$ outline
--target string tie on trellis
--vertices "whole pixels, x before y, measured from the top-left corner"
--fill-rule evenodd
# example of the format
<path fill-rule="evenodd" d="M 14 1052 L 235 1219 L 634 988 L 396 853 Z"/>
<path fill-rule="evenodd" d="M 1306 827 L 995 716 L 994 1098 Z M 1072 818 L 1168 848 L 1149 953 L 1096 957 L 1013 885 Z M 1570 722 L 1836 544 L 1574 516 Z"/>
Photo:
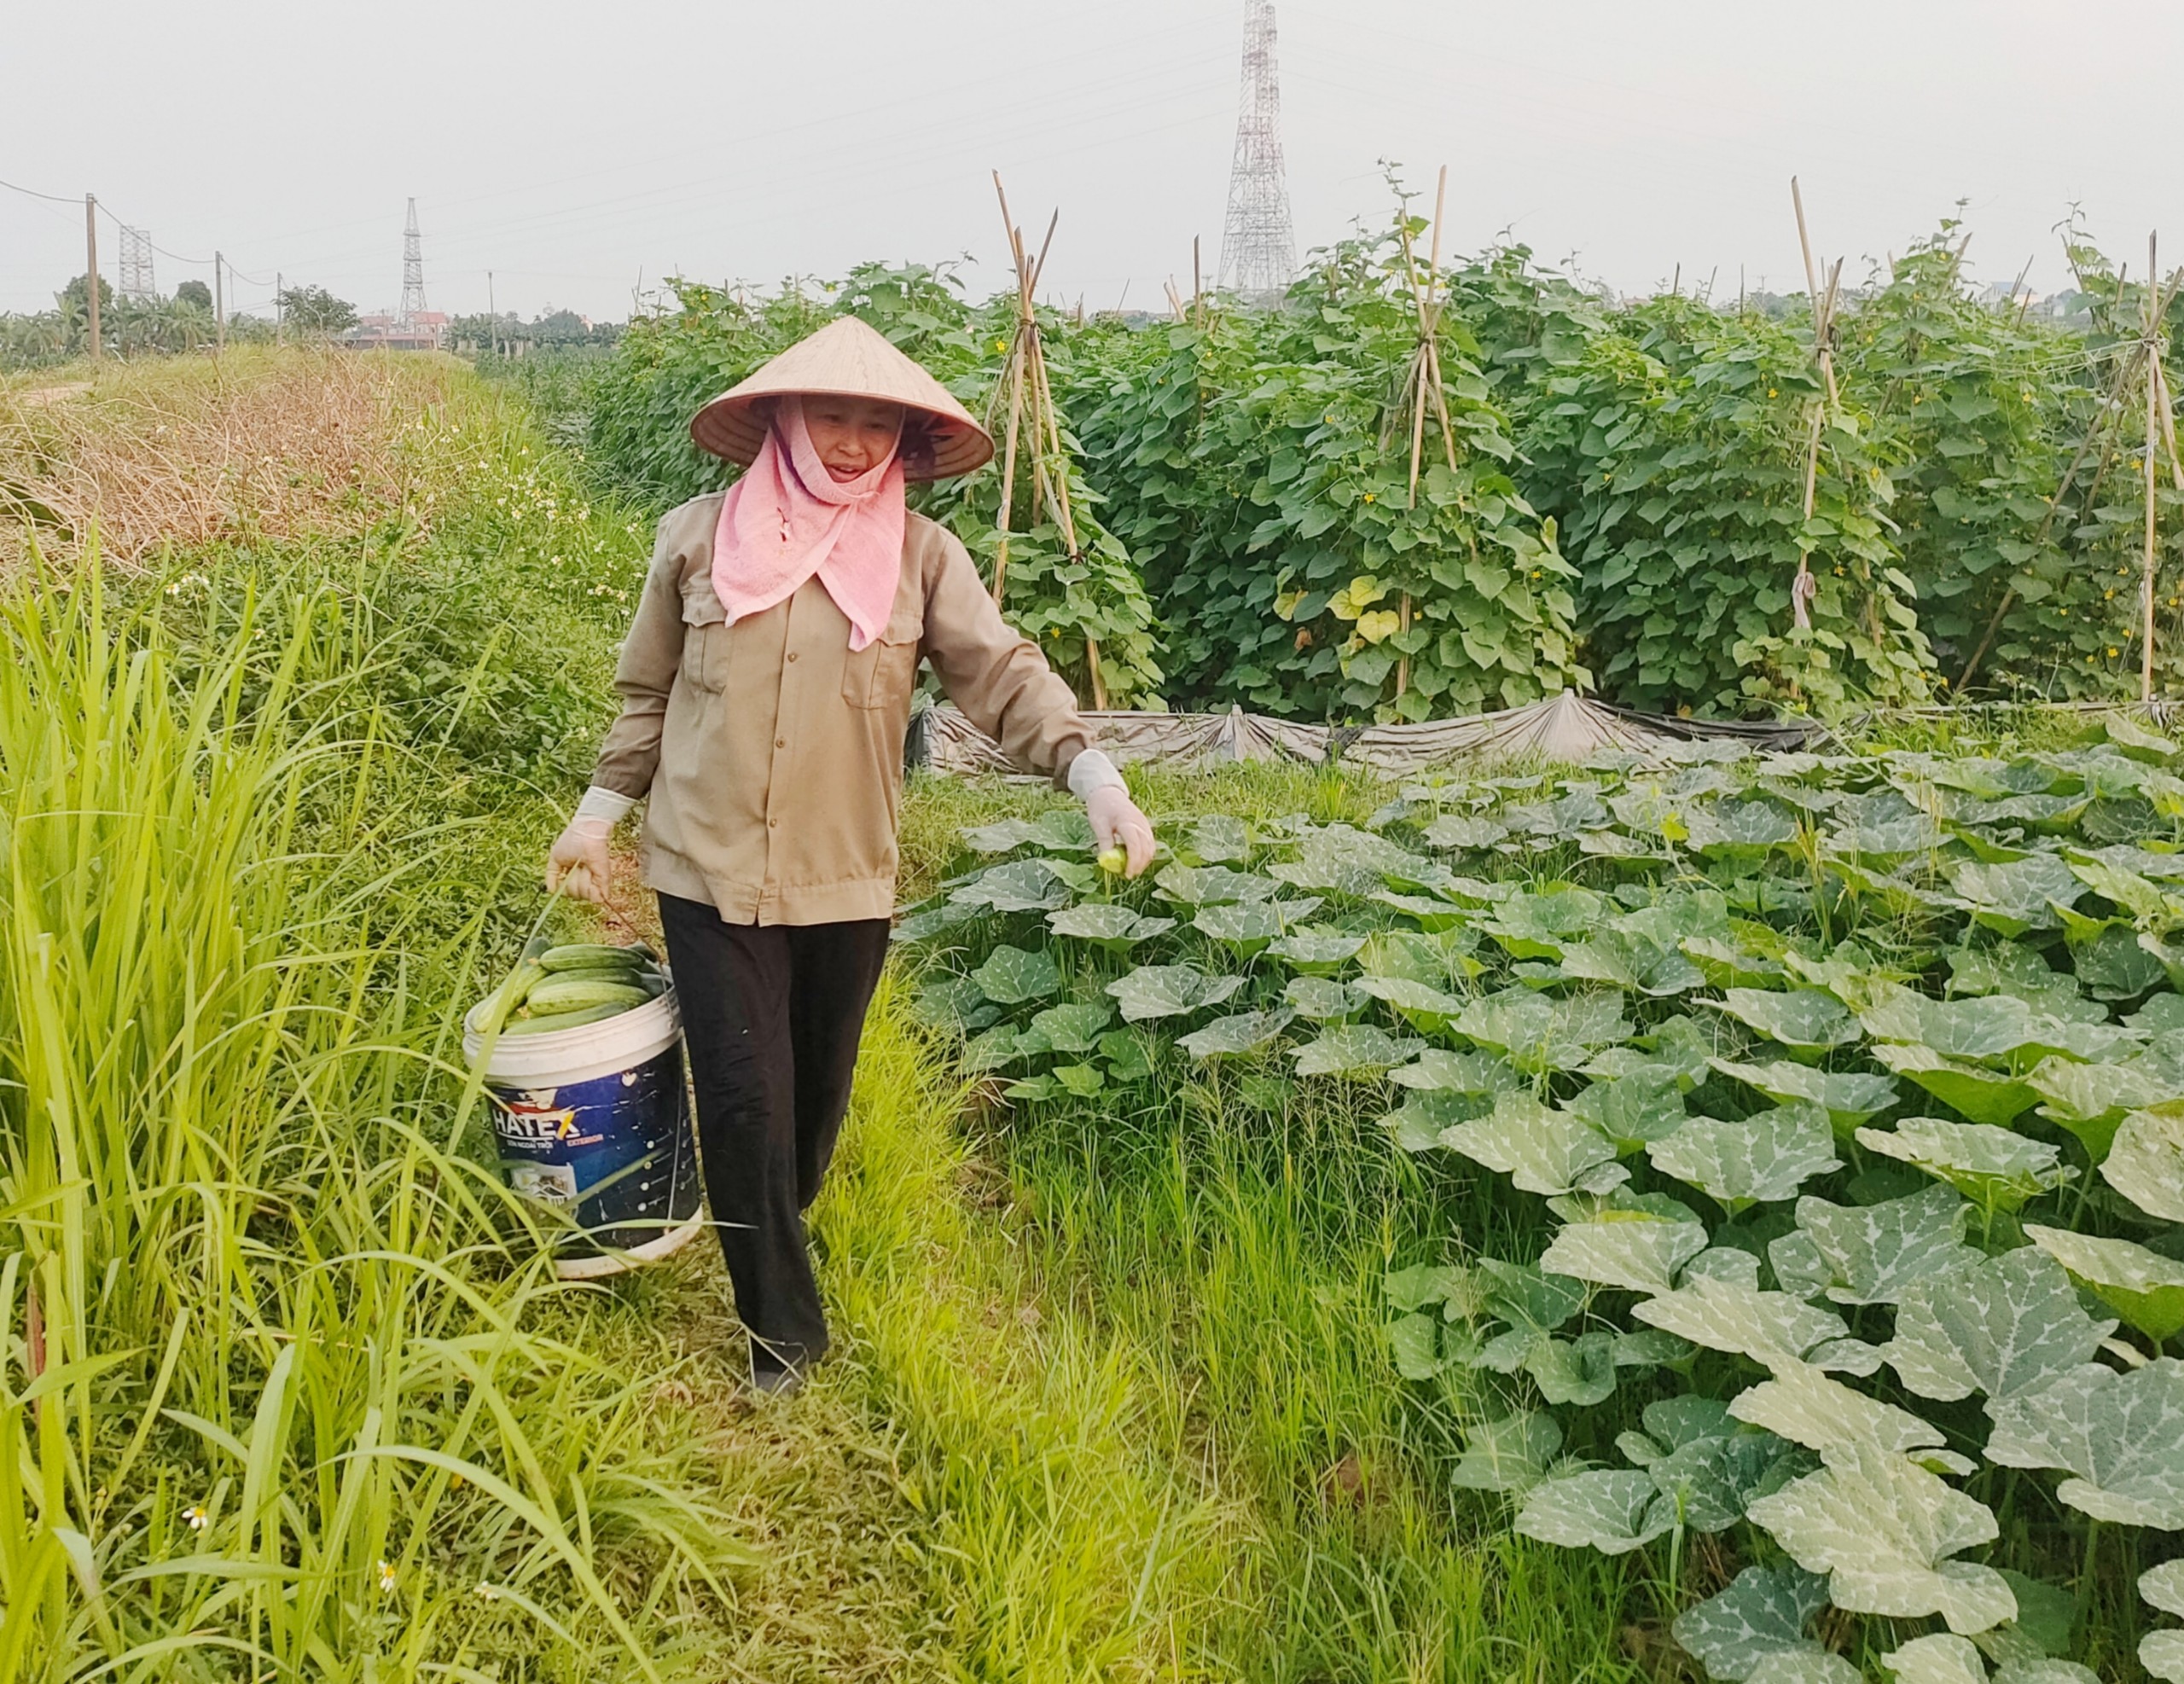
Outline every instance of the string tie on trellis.
<path fill-rule="evenodd" d="M 1795 626 L 1798 630 L 1811 630 L 1811 624 L 1809 605 L 1816 595 L 1818 587 L 1816 577 L 1809 571 L 1801 570 L 1793 580 L 1792 589 L 1792 602 Z"/>

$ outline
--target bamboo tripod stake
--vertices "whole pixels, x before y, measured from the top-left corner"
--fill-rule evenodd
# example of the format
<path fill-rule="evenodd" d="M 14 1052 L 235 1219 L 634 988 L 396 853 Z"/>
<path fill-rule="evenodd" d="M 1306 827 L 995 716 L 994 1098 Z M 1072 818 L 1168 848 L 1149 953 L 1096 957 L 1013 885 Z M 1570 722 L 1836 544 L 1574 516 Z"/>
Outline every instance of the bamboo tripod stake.
<path fill-rule="evenodd" d="M 992 596 L 997 607 L 1003 599 L 1019 438 L 1028 425 L 1034 520 L 1043 502 L 1052 515 L 1072 560 L 1082 559 L 1070 502 L 1062 440 L 1044 360 L 1033 299 L 1060 217 L 1056 210 L 1034 261 L 1008 210 L 1004 189 L 997 171 L 992 175 L 1017 276 L 1017 321 L 1004 378 L 1009 394 Z M 1106 710 L 1107 696 L 1097 638 L 1086 634 L 1086 667 L 1095 709 Z"/>
<path fill-rule="evenodd" d="M 1414 509 L 1420 474 L 1424 428 L 1428 402 L 1434 409 L 1451 475 L 1457 471 L 1452 425 L 1446 408 L 1443 378 L 1438 358 L 1438 320 L 1443 300 L 1438 298 L 1447 166 L 1439 169 L 1427 276 L 1421 292 L 1408 226 L 1403 229 L 1402 241 L 1407 273 L 1419 318 L 1419 341 L 1404 386 L 1411 413 L 1408 508 Z M 1406 634 L 1411 630 L 1414 606 L 1410 592 L 1404 591 L 1398 603 L 1398 631 Z M 1410 659 L 1407 653 L 1398 654 L 1395 693 L 1399 698 L 1408 691 Z"/>
<path fill-rule="evenodd" d="M 1838 258 L 1830 273 L 1825 294 L 1821 293 L 1808 233 L 1798 182 L 1793 176 L 1791 185 L 1813 320 L 1816 360 L 1827 395 L 1824 405 L 1816 397 L 1809 423 L 1802 502 L 1803 519 L 1808 527 L 1813 517 L 1815 502 L 1818 458 L 1827 410 L 1839 406 L 1839 392 L 1833 368 L 1831 331 L 1843 262 Z M 1800 630 L 1810 630 L 1809 603 L 1818 589 L 1810 570 L 1810 551 L 1801 534 L 1798 568 L 1792 584 L 1792 602 L 1794 625 Z"/>

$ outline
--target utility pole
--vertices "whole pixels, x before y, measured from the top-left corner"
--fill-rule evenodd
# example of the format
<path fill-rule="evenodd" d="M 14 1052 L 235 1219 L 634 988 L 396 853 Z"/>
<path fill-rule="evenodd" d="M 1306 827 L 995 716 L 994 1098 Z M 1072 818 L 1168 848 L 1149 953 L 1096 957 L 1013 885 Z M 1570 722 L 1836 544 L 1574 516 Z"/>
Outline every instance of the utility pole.
<path fill-rule="evenodd" d="M 216 322 L 216 351 L 224 351 L 225 338 L 224 277 L 224 260 L 222 253 L 216 249 L 214 265 L 214 295 Z"/>
<path fill-rule="evenodd" d="M 284 322 L 282 293 L 282 273 L 276 270 L 276 348 L 284 345 Z"/>
<path fill-rule="evenodd" d="M 95 363 L 102 355 L 98 264 L 96 235 L 96 203 L 94 195 L 85 194 L 87 252 L 87 315 L 89 356 Z"/>

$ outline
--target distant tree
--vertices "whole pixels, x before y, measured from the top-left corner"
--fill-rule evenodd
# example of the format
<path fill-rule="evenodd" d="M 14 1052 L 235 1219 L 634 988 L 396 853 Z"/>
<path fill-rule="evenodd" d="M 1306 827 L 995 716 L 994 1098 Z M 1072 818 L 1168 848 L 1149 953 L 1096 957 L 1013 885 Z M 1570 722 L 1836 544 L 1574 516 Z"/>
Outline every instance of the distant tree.
<path fill-rule="evenodd" d="M 85 314 L 88 293 L 88 276 L 80 275 L 70 281 L 55 298 L 63 315 L 80 318 Z M 113 287 L 102 276 L 99 282 L 99 305 L 102 312 L 111 310 L 114 297 Z"/>
<path fill-rule="evenodd" d="M 192 279 L 182 282 L 176 288 L 174 298 L 176 303 L 193 305 L 209 314 L 214 310 L 214 302 L 211 288 L 207 283 L 200 280 Z"/>
<path fill-rule="evenodd" d="M 333 335 L 353 327 L 358 319 L 355 305 L 335 296 L 322 287 L 299 286 L 283 289 L 278 296 L 287 326 L 300 334 Z"/>

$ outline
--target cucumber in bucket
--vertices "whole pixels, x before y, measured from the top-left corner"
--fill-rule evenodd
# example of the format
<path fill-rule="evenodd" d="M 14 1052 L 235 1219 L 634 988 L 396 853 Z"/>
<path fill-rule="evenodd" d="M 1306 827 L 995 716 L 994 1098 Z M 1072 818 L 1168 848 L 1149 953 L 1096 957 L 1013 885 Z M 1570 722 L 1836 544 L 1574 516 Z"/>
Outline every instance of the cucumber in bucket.
<path fill-rule="evenodd" d="M 463 1047 L 491 1103 L 503 1171 L 514 1191 L 570 1214 L 574 1224 L 555 1263 L 563 1278 L 596 1278 L 671 1254 L 703 1227 L 677 1011 L 671 978 L 649 948 L 581 943 L 556 946 L 535 935 L 507 978 L 465 1016 Z"/>

